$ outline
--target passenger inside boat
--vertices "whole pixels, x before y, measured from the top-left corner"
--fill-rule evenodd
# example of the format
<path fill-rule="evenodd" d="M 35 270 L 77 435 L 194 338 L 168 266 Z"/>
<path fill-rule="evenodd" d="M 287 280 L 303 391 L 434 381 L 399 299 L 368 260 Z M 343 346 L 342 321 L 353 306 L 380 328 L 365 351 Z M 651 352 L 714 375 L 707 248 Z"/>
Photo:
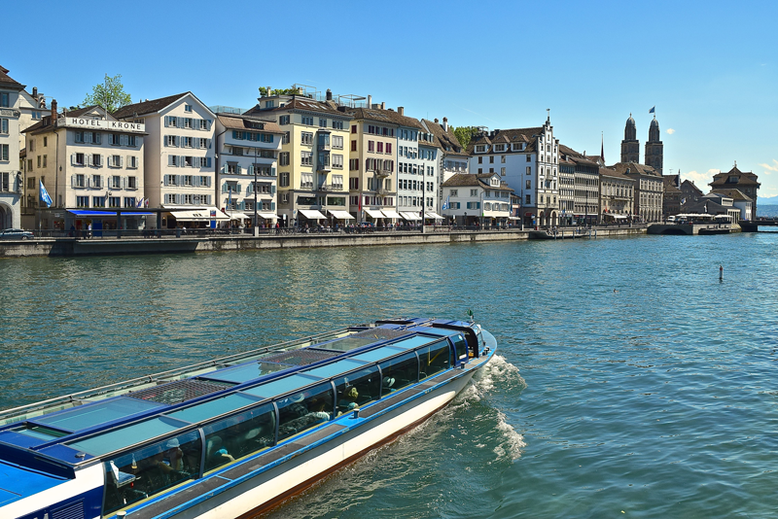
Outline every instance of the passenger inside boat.
<path fill-rule="evenodd" d="M 331 419 L 334 406 L 334 400 L 330 384 L 326 383 L 284 399 L 279 404 L 279 440 L 289 437 L 317 424 Z"/>
<path fill-rule="evenodd" d="M 337 411 L 339 415 L 365 405 L 379 397 L 381 393 L 381 379 L 377 367 L 373 366 L 349 375 L 335 379 L 335 383 L 339 397 L 337 405 Z"/>

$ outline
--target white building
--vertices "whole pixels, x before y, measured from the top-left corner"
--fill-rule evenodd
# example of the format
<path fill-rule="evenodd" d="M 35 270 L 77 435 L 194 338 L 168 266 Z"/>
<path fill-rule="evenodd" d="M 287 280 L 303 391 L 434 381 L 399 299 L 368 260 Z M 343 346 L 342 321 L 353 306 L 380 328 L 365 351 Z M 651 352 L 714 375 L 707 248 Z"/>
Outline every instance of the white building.
<path fill-rule="evenodd" d="M 443 211 L 443 215 L 456 221 L 458 225 L 475 226 L 486 228 L 507 225 L 511 216 L 511 202 L 510 197 L 513 190 L 503 181 L 498 173 L 485 173 L 481 174 L 457 174 L 442 184 L 442 196 L 446 202 Z"/>
<path fill-rule="evenodd" d="M 19 160 L 20 152 L 20 113 L 21 96 L 24 86 L 7 75 L 8 69 L 0 67 L 0 229 L 15 227 L 21 227 L 21 206 L 23 191 L 23 178 Z"/>
<path fill-rule="evenodd" d="M 254 117 L 220 113 L 216 120 L 217 126 L 216 135 L 219 207 L 230 216 L 231 220 L 243 224 L 272 226 L 276 220 L 277 175 L 276 171 L 278 155 L 282 145 L 282 139 L 285 134 L 276 123 Z M 254 223 L 255 212 L 257 219 Z"/>
<path fill-rule="evenodd" d="M 437 158 L 437 181 L 436 196 L 438 196 L 436 211 L 441 214 L 444 202 L 440 185 L 455 175 L 468 173 L 468 165 L 469 157 L 453 132 L 453 128 L 449 126 L 447 118 L 444 116 L 442 124 L 436 118 L 433 122 L 422 118 L 421 123 L 427 131 L 433 134 L 438 151 Z"/>
<path fill-rule="evenodd" d="M 190 91 L 168 97 L 144 101 L 122 107 L 113 114 L 119 120 L 144 124 L 148 135 L 145 140 L 145 176 L 148 207 L 169 209 L 161 218 L 161 227 L 174 228 L 178 226 L 215 228 L 218 221 L 228 222 L 230 218 L 215 206 L 218 202 L 215 163 L 215 114 Z"/>
<path fill-rule="evenodd" d="M 471 173 L 497 173 L 522 199 L 523 224 L 527 226 L 537 225 L 550 226 L 559 225 L 559 140 L 554 138 L 553 129 L 549 117 L 542 127 L 484 132 L 473 138 L 468 147 Z"/>
<path fill-rule="evenodd" d="M 93 106 L 64 114 L 57 114 L 57 102 L 53 100 L 49 114 L 40 121 L 25 130 L 26 173 L 28 206 L 35 206 L 39 215 L 37 227 L 62 231 L 85 228 L 90 223 L 95 229 L 138 228 L 142 226 L 141 220 L 126 214 L 122 222 L 117 221 L 118 209 L 129 209 L 128 213 L 135 211 L 144 195 L 144 143 L 145 129 L 142 123 L 118 121 L 99 106 Z M 38 188 L 42 182 L 53 201 L 51 209 L 41 208 Z"/>

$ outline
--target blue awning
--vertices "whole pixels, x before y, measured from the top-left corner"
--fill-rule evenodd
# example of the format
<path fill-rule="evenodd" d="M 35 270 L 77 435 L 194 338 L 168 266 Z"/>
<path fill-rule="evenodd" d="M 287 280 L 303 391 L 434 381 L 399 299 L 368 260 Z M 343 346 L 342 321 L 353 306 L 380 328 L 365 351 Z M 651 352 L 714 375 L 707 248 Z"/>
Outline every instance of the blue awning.
<path fill-rule="evenodd" d="M 118 212 L 112 211 L 87 210 L 69 210 L 67 211 L 75 216 L 88 217 L 116 217 Z M 130 211 L 126 212 L 122 212 L 122 216 L 126 216 L 130 215 L 135 216 L 150 216 L 156 214 L 151 212 L 139 212 Z"/>

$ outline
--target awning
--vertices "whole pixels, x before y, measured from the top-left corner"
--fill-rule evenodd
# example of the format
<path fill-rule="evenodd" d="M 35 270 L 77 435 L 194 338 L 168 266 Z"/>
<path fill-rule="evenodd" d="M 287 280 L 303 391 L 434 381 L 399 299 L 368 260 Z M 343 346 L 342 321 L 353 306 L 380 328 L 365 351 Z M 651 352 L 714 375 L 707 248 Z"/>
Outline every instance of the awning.
<path fill-rule="evenodd" d="M 239 212 L 230 212 L 232 213 L 227 213 L 231 220 L 240 220 L 249 219 L 250 217 L 243 213 Z"/>
<path fill-rule="evenodd" d="M 626 215 L 614 214 L 608 213 L 604 215 L 616 219 L 626 219 L 627 217 Z"/>
<path fill-rule="evenodd" d="M 371 217 L 375 219 L 379 219 L 384 218 L 384 216 L 381 211 L 372 209 L 365 209 L 365 212 Z"/>
<path fill-rule="evenodd" d="M 381 210 L 381 211 L 386 218 L 395 219 L 399 219 L 401 218 L 400 214 L 393 210 Z"/>
<path fill-rule="evenodd" d="M 351 214 L 346 211 L 334 210 L 328 210 L 330 214 L 331 215 L 335 218 L 344 220 L 355 219 Z"/>
<path fill-rule="evenodd" d="M 274 213 L 265 213 L 259 212 L 261 213 L 257 213 L 259 217 L 266 220 L 277 219 L 277 215 Z"/>
<path fill-rule="evenodd" d="M 401 215 L 404 219 L 410 221 L 414 221 L 421 220 L 421 217 L 414 213 L 408 212 L 402 212 Z"/>
<path fill-rule="evenodd" d="M 88 210 L 68 210 L 68 212 L 75 216 L 84 217 L 117 217 L 117 212 L 110 211 Z M 122 216 L 148 216 L 153 215 L 156 213 L 148 212 L 138 212 L 133 211 L 129 212 L 122 212 Z"/>
<path fill-rule="evenodd" d="M 522 219 L 520 217 L 510 216 L 507 218 L 510 220 L 518 220 Z"/>
<path fill-rule="evenodd" d="M 170 211 L 170 213 L 176 220 L 185 221 L 201 221 L 224 220 L 230 220 L 229 216 L 218 209 L 208 207 L 210 208 L 201 208 L 186 210 Z"/>
<path fill-rule="evenodd" d="M 438 220 L 440 220 L 444 219 L 443 217 L 432 211 L 426 211 L 425 214 L 425 218 L 430 218 Z"/>
<path fill-rule="evenodd" d="M 310 220 L 326 219 L 326 216 L 325 216 L 318 211 L 316 210 L 306 210 L 300 209 L 299 212 L 306 218 Z"/>

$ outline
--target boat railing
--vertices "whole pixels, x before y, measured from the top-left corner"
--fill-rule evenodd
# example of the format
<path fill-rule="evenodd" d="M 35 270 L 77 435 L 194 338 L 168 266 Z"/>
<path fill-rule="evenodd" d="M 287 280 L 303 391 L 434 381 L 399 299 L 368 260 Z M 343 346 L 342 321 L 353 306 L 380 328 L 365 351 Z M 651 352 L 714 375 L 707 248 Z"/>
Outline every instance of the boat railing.
<path fill-rule="evenodd" d="M 0 427 L 23 419 L 54 411 L 73 407 L 98 400 L 119 396 L 126 393 L 201 374 L 232 365 L 257 359 L 272 353 L 299 349 L 317 344 L 349 334 L 348 327 L 287 341 L 274 345 L 255 349 L 197 363 L 108 385 L 0 411 Z"/>

